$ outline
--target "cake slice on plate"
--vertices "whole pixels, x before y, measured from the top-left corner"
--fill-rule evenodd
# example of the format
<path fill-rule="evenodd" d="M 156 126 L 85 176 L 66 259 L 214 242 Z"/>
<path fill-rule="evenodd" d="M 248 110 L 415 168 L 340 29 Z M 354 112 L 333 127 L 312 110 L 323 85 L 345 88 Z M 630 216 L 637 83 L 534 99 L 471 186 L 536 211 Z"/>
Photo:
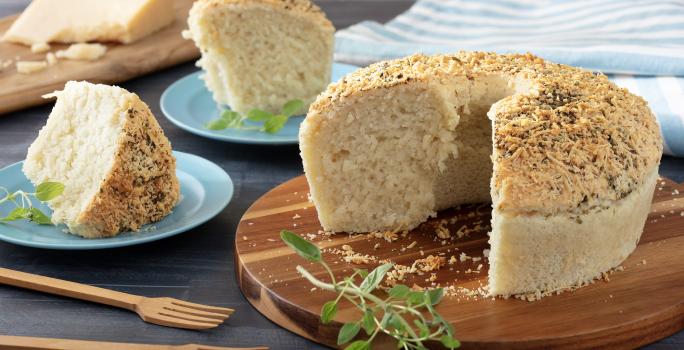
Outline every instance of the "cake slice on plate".
<path fill-rule="evenodd" d="M 304 101 L 305 105 L 298 113 L 306 112 L 308 106 L 330 81 L 333 50 L 334 27 L 319 8 L 307 0 L 199 0 L 193 5 L 188 19 L 189 31 L 184 32 L 184 36 L 192 39 L 203 54 L 198 64 L 205 72 L 203 78 L 216 103 L 230 106 L 233 110 L 244 113 L 253 108 L 259 108 L 276 114 L 288 100 L 298 99 Z"/>
<path fill-rule="evenodd" d="M 170 143 L 146 104 L 135 94 L 115 86 L 69 81 L 62 90 L 49 95 L 58 98 L 45 126 L 41 129 L 37 138 L 29 148 L 23 171 L 33 184 L 38 184 L 45 181 L 57 181 L 66 185 L 63 194 L 47 203 L 53 210 L 52 219 L 54 223 L 65 223 L 71 233 L 89 238 L 108 237 L 129 230 L 138 230 L 142 225 L 157 221 L 169 214 L 179 199 L 179 183 L 175 173 L 176 166 Z"/>

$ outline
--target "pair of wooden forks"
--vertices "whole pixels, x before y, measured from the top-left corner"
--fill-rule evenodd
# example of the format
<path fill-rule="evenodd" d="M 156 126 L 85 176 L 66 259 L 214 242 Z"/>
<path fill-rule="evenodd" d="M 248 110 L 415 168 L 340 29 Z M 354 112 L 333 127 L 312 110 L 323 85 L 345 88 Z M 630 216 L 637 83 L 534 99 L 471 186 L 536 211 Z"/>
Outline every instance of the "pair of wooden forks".
<path fill-rule="evenodd" d="M 0 283 L 83 300 L 104 304 L 129 310 L 136 312 L 144 321 L 164 326 L 188 329 L 207 329 L 217 327 L 235 311 L 231 309 L 202 305 L 171 298 L 149 298 L 62 280 L 31 274 L 8 269 L 0 268 Z"/>

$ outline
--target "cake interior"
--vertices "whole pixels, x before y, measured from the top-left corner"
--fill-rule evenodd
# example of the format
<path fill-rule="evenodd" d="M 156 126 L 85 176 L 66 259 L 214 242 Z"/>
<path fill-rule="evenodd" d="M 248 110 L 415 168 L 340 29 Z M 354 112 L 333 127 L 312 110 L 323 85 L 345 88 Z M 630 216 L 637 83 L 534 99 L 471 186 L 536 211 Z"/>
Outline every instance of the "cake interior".
<path fill-rule="evenodd" d="M 331 71 L 330 61 L 331 49 L 331 33 L 311 29 L 317 25 L 304 18 L 281 11 L 276 11 L 269 5 L 255 3 L 248 6 L 240 3 L 233 3 L 213 7 L 204 11 L 196 30 L 191 23 L 192 32 L 199 30 L 200 34 L 192 34 L 202 49 L 202 58 L 198 64 L 207 72 L 204 76 L 206 83 L 214 95 L 214 100 L 229 105 L 234 110 L 244 113 L 250 109 L 257 107 L 276 114 L 288 100 L 297 98 L 303 100 L 307 107 L 329 82 Z"/>
<path fill-rule="evenodd" d="M 372 91 L 343 106 L 336 114 L 341 120 L 336 122 L 334 127 L 321 127 L 317 132 L 321 134 L 303 147 L 302 152 L 315 151 L 315 156 L 309 158 L 312 163 L 307 169 L 310 181 L 318 183 L 312 189 L 312 194 L 321 208 L 319 215 L 323 227 L 348 227 L 350 231 L 365 232 L 381 227 L 390 230 L 399 227 L 409 229 L 441 210 L 460 204 L 490 201 L 490 180 L 492 172 L 492 123 L 487 114 L 493 104 L 516 93 L 530 89 L 527 81 L 510 79 L 492 74 L 470 80 L 465 77 L 455 77 L 437 84 L 401 84 L 381 92 Z M 316 188 L 326 188 L 325 192 L 317 193 Z"/>
<path fill-rule="evenodd" d="M 50 201 L 49 205 L 53 210 L 52 220 L 56 223 L 76 224 L 78 216 L 95 196 L 100 184 L 112 166 L 119 138 L 126 115 L 125 110 L 122 106 L 125 98 L 126 91 L 117 87 L 84 83 L 68 82 L 62 92 L 56 92 L 57 101 L 45 125 L 41 130 L 38 137 L 28 150 L 27 159 L 23 167 L 24 174 L 36 185 L 45 181 L 57 181 L 66 185 L 62 195 Z"/>

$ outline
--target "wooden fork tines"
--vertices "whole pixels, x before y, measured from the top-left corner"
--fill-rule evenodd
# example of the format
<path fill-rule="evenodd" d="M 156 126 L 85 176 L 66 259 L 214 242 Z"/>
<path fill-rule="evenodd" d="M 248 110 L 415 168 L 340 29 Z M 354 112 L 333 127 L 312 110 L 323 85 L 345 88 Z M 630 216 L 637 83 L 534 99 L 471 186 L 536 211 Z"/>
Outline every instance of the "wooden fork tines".
<path fill-rule="evenodd" d="M 227 308 L 210 306 L 192 303 L 171 298 L 149 298 L 110 290 L 106 289 L 22 272 L 0 268 L 0 283 L 94 302 L 105 304 L 130 310 L 136 312 L 144 321 L 164 326 L 189 329 L 207 329 L 217 327 L 235 311 Z"/>
<path fill-rule="evenodd" d="M 204 329 L 213 328 L 219 325 L 235 311 L 231 309 L 203 305 L 183 301 L 171 298 L 141 298 L 135 305 L 135 310 L 144 321 L 160 325 L 171 327 L 191 329 Z"/>

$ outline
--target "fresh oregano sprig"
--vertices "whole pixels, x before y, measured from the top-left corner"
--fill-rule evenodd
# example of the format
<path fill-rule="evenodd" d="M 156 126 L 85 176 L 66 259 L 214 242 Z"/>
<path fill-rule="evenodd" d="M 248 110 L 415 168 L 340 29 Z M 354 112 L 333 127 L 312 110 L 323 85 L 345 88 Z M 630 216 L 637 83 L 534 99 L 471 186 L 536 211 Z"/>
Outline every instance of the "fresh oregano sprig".
<path fill-rule="evenodd" d="M 64 190 L 64 185 L 57 182 L 43 182 L 36 187 L 35 192 L 30 193 L 20 190 L 11 193 L 4 187 L 0 186 L 0 192 L 4 192 L 4 197 L 0 198 L 0 204 L 7 202 L 13 203 L 16 207 L 4 217 L 0 218 L 0 222 L 8 222 L 17 220 L 26 219 L 41 225 L 52 225 L 51 218 L 33 205 L 31 197 L 34 197 L 40 201 L 45 202 L 53 199 L 62 194 Z"/>
<path fill-rule="evenodd" d="M 281 239 L 298 254 L 309 261 L 319 263 L 329 274 L 330 282 L 321 281 L 301 266 L 296 266 L 297 271 L 316 287 L 338 293 L 337 297 L 323 305 L 320 318 L 323 323 L 328 323 L 333 320 L 338 310 L 338 304 L 344 298 L 360 310 L 363 316 L 357 321 L 344 324 L 339 331 L 337 341 L 338 345 L 348 344 L 344 350 L 367 350 L 371 349 L 373 339 L 380 333 L 384 333 L 396 339 L 399 349 L 412 350 L 427 350 L 425 343 L 429 341 L 440 341 L 446 348 L 453 349 L 460 347 L 460 342 L 454 338 L 454 328 L 434 308 L 442 299 L 444 290 L 440 288 L 423 291 L 415 291 L 404 285 L 398 284 L 389 289 L 384 298 L 372 293 L 377 290 L 388 271 L 394 266 L 390 263 L 382 264 L 370 272 L 363 269 L 355 269 L 354 273 L 340 280 L 336 279 L 331 269 L 322 259 L 321 251 L 318 247 L 292 232 L 284 230 L 280 232 Z M 353 341 L 362 330 L 366 333 L 367 339 Z"/>
<path fill-rule="evenodd" d="M 301 100 L 291 100 L 284 104 L 280 114 L 273 114 L 269 112 L 258 109 L 252 109 L 245 116 L 237 112 L 229 110 L 225 110 L 222 114 L 220 118 L 212 120 L 205 125 L 209 130 L 222 130 L 227 128 L 231 128 L 247 130 L 256 130 L 272 134 L 276 133 L 282 129 L 292 115 L 305 105 Z M 244 124 L 246 120 L 263 124 L 260 126 L 253 126 Z"/>

